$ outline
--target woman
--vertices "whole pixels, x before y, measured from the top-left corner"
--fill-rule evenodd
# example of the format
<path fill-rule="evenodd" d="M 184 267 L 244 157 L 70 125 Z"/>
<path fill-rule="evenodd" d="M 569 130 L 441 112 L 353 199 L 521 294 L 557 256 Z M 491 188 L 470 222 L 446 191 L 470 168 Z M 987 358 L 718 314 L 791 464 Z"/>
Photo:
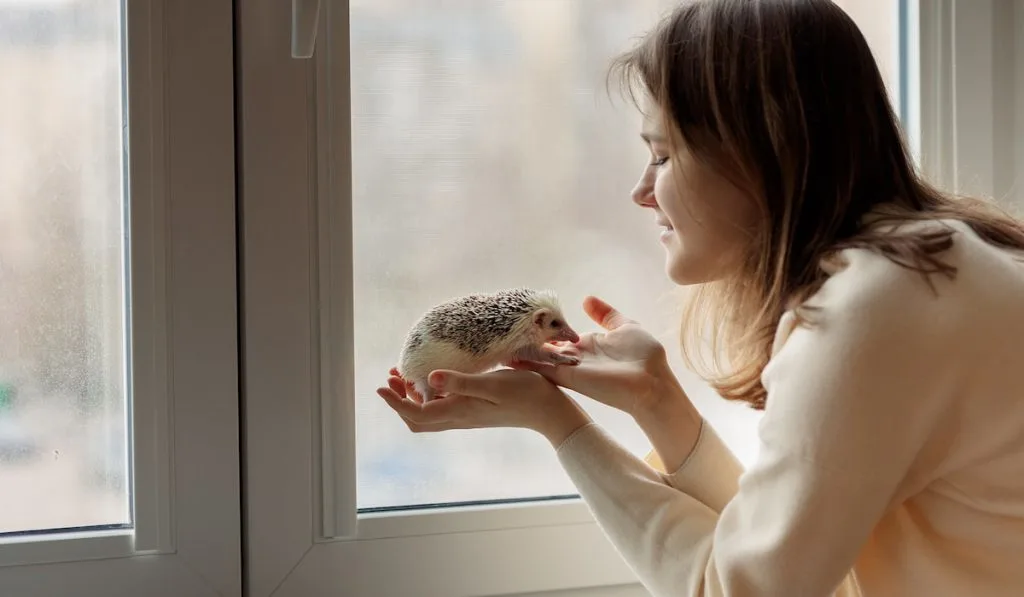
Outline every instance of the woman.
<path fill-rule="evenodd" d="M 586 299 L 585 311 L 607 330 L 561 349 L 583 355 L 578 367 L 529 365 L 475 376 L 438 370 L 430 382 L 448 397 L 425 405 L 407 397 L 403 381 L 393 375 L 379 393 L 415 432 L 496 425 L 532 428 L 549 439 L 578 490 L 615 546 L 654 595 L 819 596 L 832 594 L 989 596 L 1024 594 L 1024 331 L 1024 225 L 979 202 L 952 198 L 927 185 L 914 171 L 867 43 L 852 21 L 828 0 L 712 0 L 681 6 L 616 65 L 640 101 L 651 159 L 633 193 L 634 203 L 653 211 L 660 226 L 671 280 L 700 288 L 682 327 L 690 349 L 710 326 L 719 362 L 708 375 L 722 396 L 763 409 L 758 460 L 745 472 L 688 400 L 667 363 L 664 348 L 634 322 L 596 298 Z M 558 385 L 630 413 L 647 434 L 666 473 L 660 473 L 609 438 Z"/>

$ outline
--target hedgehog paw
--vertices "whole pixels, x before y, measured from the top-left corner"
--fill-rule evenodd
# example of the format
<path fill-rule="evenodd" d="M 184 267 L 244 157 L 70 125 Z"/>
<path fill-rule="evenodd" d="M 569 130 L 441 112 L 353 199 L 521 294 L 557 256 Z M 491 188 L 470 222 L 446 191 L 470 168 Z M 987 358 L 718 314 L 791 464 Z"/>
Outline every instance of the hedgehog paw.
<path fill-rule="evenodd" d="M 578 365 L 581 361 L 579 356 L 565 351 L 555 350 L 545 347 L 540 352 L 540 361 L 556 365 L 568 365 L 573 366 Z"/>
<path fill-rule="evenodd" d="M 550 358 L 551 362 L 558 365 L 564 365 L 575 366 L 580 364 L 581 360 L 579 357 L 560 353 L 551 353 Z"/>

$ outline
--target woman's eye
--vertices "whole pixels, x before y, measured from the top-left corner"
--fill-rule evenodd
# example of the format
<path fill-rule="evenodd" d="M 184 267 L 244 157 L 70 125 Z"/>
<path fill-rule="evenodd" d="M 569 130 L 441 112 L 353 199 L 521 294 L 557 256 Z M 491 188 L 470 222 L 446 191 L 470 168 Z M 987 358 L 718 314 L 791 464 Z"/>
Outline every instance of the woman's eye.
<path fill-rule="evenodd" d="M 660 158 L 656 158 L 649 164 L 652 166 L 659 166 L 663 165 L 667 162 L 669 158 L 667 156 L 665 157 Z"/>

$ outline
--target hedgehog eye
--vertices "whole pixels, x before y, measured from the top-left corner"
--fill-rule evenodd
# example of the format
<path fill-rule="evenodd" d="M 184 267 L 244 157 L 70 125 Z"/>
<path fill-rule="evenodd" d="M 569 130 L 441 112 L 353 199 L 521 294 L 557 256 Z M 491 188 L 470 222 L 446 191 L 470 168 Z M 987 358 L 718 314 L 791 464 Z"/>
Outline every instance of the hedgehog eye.
<path fill-rule="evenodd" d="M 559 328 L 562 326 L 562 322 L 556 319 L 551 322 L 552 327 L 555 328 Z"/>

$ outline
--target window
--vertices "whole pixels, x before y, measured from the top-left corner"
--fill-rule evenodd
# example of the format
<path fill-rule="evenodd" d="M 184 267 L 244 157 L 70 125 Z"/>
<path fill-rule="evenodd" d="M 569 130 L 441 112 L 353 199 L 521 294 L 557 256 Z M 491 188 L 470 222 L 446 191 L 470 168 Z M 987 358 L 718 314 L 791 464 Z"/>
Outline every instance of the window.
<path fill-rule="evenodd" d="M 610 60 L 676 2 L 669 0 L 583 2 L 552 0 L 541 2 L 456 2 L 432 5 L 412 1 L 351 1 L 351 61 L 356 401 L 358 504 L 370 508 L 562 496 L 575 493 L 545 441 L 526 431 L 467 431 L 413 435 L 373 392 L 396 361 L 407 329 L 428 306 L 455 295 L 521 285 L 557 289 L 571 324 L 593 329 L 579 305 L 586 294 L 599 295 L 662 335 L 667 345 L 675 345 L 672 289 L 662 272 L 663 255 L 647 213 L 631 207 L 628 193 L 647 157 L 637 138 L 638 121 L 627 101 L 606 92 L 604 75 Z M 839 3 L 863 25 L 889 82 L 897 84 L 896 4 L 886 0 L 848 0 Z M 731 409 L 720 422 L 734 449 L 749 459 L 753 454 L 753 414 Z M 584 399 L 586 407 L 639 455 L 647 450 L 646 441 L 629 419 Z"/>
<path fill-rule="evenodd" d="M 584 293 L 602 296 L 661 336 L 675 359 L 674 300 L 650 222 L 627 196 L 646 157 L 631 106 L 603 88 L 607 62 L 677 0 L 400 0 L 197 2 L 98 0 L 0 0 L 0 425 L 0 594 L 192 597 L 256 595 L 543 595 L 563 589 L 581 597 L 641 595 L 634 576 L 606 541 L 543 442 L 529 433 L 494 431 L 412 435 L 374 396 L 414 319 L 432 303 L 457 293 L 517 285 L 554 287 L 575 327 L 590 328 L 579 306 Z M 946 185 L 999 195 L 1012 191 L 1021 119 L 1020 54 L 1010 35 L 1024 10 L 991 0 L 837 0 L 864 29 L 916 144 L 923 168 Z M 743 461 L 754 459 L 755 412 L 720 400 L 679 366 L 685 388 Z M 647 452 L 646 439 L 623 416 L 583 399 L 584 405 L 635 453 Z M 299 53 L 308 22 L 315 22 L 315 50 L 310 60 Z M 395 561 L 415 564 L 416 576 L 394 574 Z"/>
<path fill-rule="evenodd" d="M 115 1 L 74 5 L 64 2 L 6 2 L 0 5 L 0 69 L 4 74 L 4 96 L 0 113 L 3 151 L 0 155 L 0 219 L 5 230 L 0 241 L 0 274 L 5 291 L 0 297 L 0 470 L 0 534 L 72 528 L 119 528 L 131 526 L 126 379 L 125 206 L 121 130 L 123 93 L 120 8 Z"/>
<path fill-rule="evenodd" d="M 1020 142 L 1024 128 L 1024 53 L 1016 35 L 1024 23 L 1024 7 L 1018 2 L 944 0 L 937 2 L 909 2 L 908 19 L 914 26 L 908 47 L 911 55 L 908 91 L 918 99 L 912 103 L 911 126 L 916 128 L 921 167 L 929 177 L 943 187 L 960 193 L 992 198 L 1019 214 L 1024 208 L 1024 193 L 1020 191 L 1019 174 L 1024 166 L 1024 146 Z"/>
<path fill-rule="evenodd" d="M 0 0 L 0 324 L 0 594 L 205 596 L 230 593 L 240 585 L 240 560 L 237 416 L 237 371 L 230 9 L 112 0 Z"/>
<path fill-rule="evenodd" d="M 654 314 L 646 298 L 668 293 L 655 226 L 629 200 L 630 186 L 647 158 L 638 136 L 638 122 L 619 97 L 606 94 L 604 72 L 611 58 L 673 2 L 651 0 L 644 2 L 459 2 L 436 5 L 405 1 L 351 3 L 353 196 L 356 400 L 359 465 L 358 506 L 368 508 L 565 496 L 576 493 L 543 438 L 524 430 L 462 431 L 414 436 L 374 392 L 398 358 L 407 330 L 429 306 L 458 294 L 520 286 L 556 289 L 571 325 L 592 329 L 580 305 L 586 293 L 595 293 L 658 329 L 670 326 L 670 312 Z M 607 408 L 597 414 L 639 453 L 646 445 L 631 423 Z"/>
<path fill-rule="evenodd" d="M 629 192 L 646 158 L 632 107 L 604 87 L 607 62 L 675 2 L 671 0 L 621 1 L 524 0 L 435 2 L 353 0 L 323 9 L 312 60 L 292 60 L 287 29 L 270 31 L 264 24 L 291 18 L 286 7 L 251 2 L 241 8 L 240 28 L 271 37 L 241 48 L 245 295 L 247 472 L 251 589 L 257 594 L 334 591 L 340 586 L 354 594 L 497 595 L 636 583 L 635 578 L 602 537 L 545 442 L 527 432 L 494 430 L 412 435 L 373 393 L 397 359 L 407 329 L 426 307 L 455 294 L 520 285 L 555 288 L 573 325 L 592 330 L 580 307 L 584 294 L 597 294 L 643 322 L 674 350 L 674 302 L 653 228 L 643 212 L 630 205 Z M 847 0 L 841 4 L 865 27 L 893 90 L 899 92 L 900 69 L 896 2 Z M 752 436 L 757 414 L 721 400 L 678 366 L 693 399 L 744 461 L 756 457 Z M 621 415 L 584 400 L 585 406 L 636 454 L 647 452 L 646 439 Z M 429 573 L 412 580 L 396 575 L 385 561 L 413 561 Z"/>

